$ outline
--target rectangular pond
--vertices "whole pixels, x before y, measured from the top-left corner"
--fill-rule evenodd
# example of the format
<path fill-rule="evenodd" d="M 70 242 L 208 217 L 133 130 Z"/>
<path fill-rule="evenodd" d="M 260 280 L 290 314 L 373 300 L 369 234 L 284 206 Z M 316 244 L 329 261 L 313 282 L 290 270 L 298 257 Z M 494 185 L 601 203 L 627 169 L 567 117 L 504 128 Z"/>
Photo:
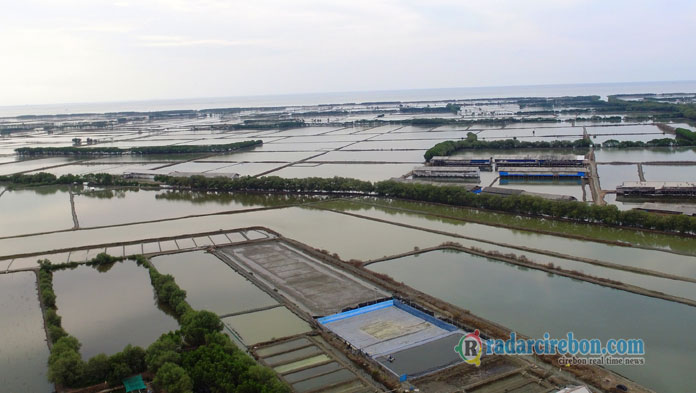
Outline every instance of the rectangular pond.
<path fill-rule="evenodd" d="M 0 236 L 7 236 L 51 231 L 72 228 L 73 224 L 70 202 L 70 196 L 67 187 L 47 186 L 42 187 L 6 190 L 0 199 L 1 222 L 0 227 Z"/>
<path fill-rule="evenodd" d="M 311 331 L 311 328 L 309 324 L 284 307 L 278 307 L 272 309 L 228 317 L 221 319 L 227 328 L 236 332 L 243 343 L 248 346 L 263 342 L 304 333 Z"/>
<path fill-rule="evenodd" d="M 263 207 L 263 205 L 250 201 L 242 201 L 233 194 L 224 194 L 218 195 L 192 192 L 144 190 L 112 190 L 93 192 L 84 192 L 75 196 L 75 204 L 81 227 L 87 227 L 120 224 L 143 221 L 235 210 L 258 207 Z"/>
<path fill-rule="evenodd" d="M 67 332 L 77 338 L 82 343 L 81 354 L 85 360 L 99 353 L 113 354 L 120 351 L 128 344 L 146 347 L 157 339 L 161 334 L 178 329 L 178 323 L 174 318 L 157 307 L 147 269 L 138 265 L 133 261 L 122 262 L 96 268 L 83 265 L 76 268 L 54 272 L 53 284 L 57 299 L 58 314 L 62 316 L 62 325 Z"/>
<path fill-rule="evenodd" d="M 160 273 L 173 275 L 181 288 L 187 291 L 187 300 L 194 309 L 202 309 L 211 311 L 219 315 L 234 313 L 278 304 L 272 297 L 237 273 L 214 255 L 201 251 L 190 252 L 164 255 L 152 258 L 151 261 Z"/>

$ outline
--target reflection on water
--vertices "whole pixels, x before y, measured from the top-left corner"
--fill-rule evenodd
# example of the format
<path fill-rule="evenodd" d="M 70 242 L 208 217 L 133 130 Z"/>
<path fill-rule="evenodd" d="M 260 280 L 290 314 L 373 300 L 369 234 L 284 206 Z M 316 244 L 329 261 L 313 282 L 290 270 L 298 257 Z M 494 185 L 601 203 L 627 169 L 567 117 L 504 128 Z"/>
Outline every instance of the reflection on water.
<path fill-rule="evenodd" d="M 7 392 L 52 392 L 53 390 L 47 379 L 47 360 L 49 354 L 38 297 L 36 286 L 36 276 L 32 271 L 0 275 L 0 333 L 0 390 Z"/>
<path fill-rule="evenodd" d="M 5 191 L 0 200 L 1 221 L 0 226 L 0 236 L 6 236 L 42 232 L 65 229 L 69 229 L 73 227 L 69 193 L 67 187 L 49 186 L 45 187 L 23 188 Z"/>

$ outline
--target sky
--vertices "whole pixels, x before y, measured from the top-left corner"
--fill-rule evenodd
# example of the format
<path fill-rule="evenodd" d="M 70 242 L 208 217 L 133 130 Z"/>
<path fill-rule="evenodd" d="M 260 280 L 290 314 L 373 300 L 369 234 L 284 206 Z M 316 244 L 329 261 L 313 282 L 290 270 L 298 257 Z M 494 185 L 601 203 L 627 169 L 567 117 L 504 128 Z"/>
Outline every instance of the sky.
<path fill-rule="evenodd" d="M 696 31 L 696 1 L 690 0 L 475 0 L 244 0 L 0 0 L 0 105 L 14 105 L 304 93 L 350 91 L 579 83 L 696 80 L 696 52 L 692 46 Z"/>

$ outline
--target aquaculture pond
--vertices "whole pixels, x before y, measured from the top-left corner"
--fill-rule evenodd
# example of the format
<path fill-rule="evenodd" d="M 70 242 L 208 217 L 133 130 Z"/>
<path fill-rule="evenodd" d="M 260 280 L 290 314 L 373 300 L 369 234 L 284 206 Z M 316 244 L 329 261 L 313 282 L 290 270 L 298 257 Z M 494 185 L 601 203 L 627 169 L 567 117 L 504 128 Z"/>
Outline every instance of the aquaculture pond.
<path fill-rule="evenodd" d="M 696 161 L 696 148 L 690 147 L 679 147 L 675 148 L 663 147 L 656 147 L 652 148 L 630 148 L 626 149 L 608 148 L 597 149 L 595 152 L 595 160 L 598 162 L 635 162 L 658 161 Z"/>
<path fill-rule="evenodd" d="M 696 165 L 671 166 L 655 165 L 643 165 L 644 174 L 646 181 L 664 181 L 687 182 L 696 182 Z"/>
<path fill-rule="evenodd" d="M 224 194 L 220 195 L 182 191 L 136 190 L 117 190 L 87 191 L 75 196 L 75 205 L 81 227 L 88 227 L 119 224 L 178 217 L 193 215 L 253 208 L 264 207 L 267 200 L 269 204 L 286 199 L 282 197 L 274 197 L 262 198 L 252 196 L 246 199 L 243 195 L 231 194 Z"/>
<path fill-rule="evenodd" d="M 409 251 L 416 247 L 428 247 L 454 240 L 454 238 L 352 217 L 336 213 L 298 207 L 206 216 L 105 228 L 86 229 L 77 231 L 68 231 L 42 235 L 0 239 L 0 255 L 9 255 L 32 252 L 50 253 L 55 249 L 100 244 L 142 240 L 150 238 L 155 234 L 161 237 L 215 231 L 222 229 L 233 229 L 254 226 L 265 226 L 286 236 L 317 248 L 337 253 L 344 259 L 372 259 Z M 387 232 L 394 235 L 389 237 L 382 236 Z"/>
<path fill-rule="evenodd" d="M 49 187 L 25 188 L 21 189 L 5 190 L 0 199 L 1 222 L 0 227 L 0 237 L 73 228 L 73 221 L 72 217 L 69 192 L 67 187 Z"/>
<path fill-rule="evenodd" d="M 189 252 L 165 255 L 152 258 L 151 261 L 160 273 L 173 275 L 179 286 L 187 292 L 187 300 L 194 309 L 205 309 L 221 315 L 239 312 L 278 304 L 275 300 L 256 286 L 237 273 L 230 267 L 213 255 L 202 251 Z"/>
<path fill-rule="evenodd" d="M 54 273 L 53 284 L 57 299 L 58 312 L 62 317 L 62 325 L 68 333 L 74 336 L 82 343 L 81 354 L 85 360 L 99 353 L 113 354 L 120 351 L 128 344 L 146 347 L 154 341 L 163 333 L 178 329 L 177 321 L 157 306 L 147 269 L 138 265 L 133 261 L 124 261 L 105 266 L 93 267 L 82 265 L 74 269 L 61 270 Z"/>
<path fill-rule="evenodd" d="M 4 392 L 25 392 L 48 393 L 53 391 L 53 386 L 47 381 L 47 361 L 49 354 L 36 285 L 36 276 L 34 272 L 20 272 L 0 275 L 0 332 L 0 389 Z"/>
<path fill-rule="evenodd" d="M 487 319 L 495 321 L 520 333 L 536 338 L 548 332 L 554 337 L 563 337 L 571 331 L 578 337 L 606 340 L 610 338 L 642 338 L 645 342 L 645 366 L 610 367 L 618 372 L 657 391 L 680 393 L 689 391 L 696 381 L 692 359 L 696 344 L 692 338 L 693 328 L 696 324 L 696 308 L 690 306 L 648 297 L 525 268 L 457 251 L 441 250 L 395 259 L 368 266 L 370 270 L 386 274 L 419 290 L 457 305 Z"/>
<path fill-rule="evenodd" d="M 234 331 L 244 344 L 248 346 L 263 342 L 308 332 L 312 329 L 309 324 L 284 307 L 278 307 L 267 310 L 239 315 L 223 318 L 222 320 L 229 330 Z"/>
<path fill-rule="evenodd" d="M 632 165 L 598 165 L 597 167 L 600 185 L 602 190 L 615 190 L 617 186 L 618 186 L 625 182 L 634 181 L 639 181 L 638 166 L 634 164 Z"/>
<path fill-rule="evenodd" d="M 365 197 L 353 199 L 356 203 L 389 207 L 391 211 L 408 210 L 435 215 L 440 215 L 468 220 L 476 220 L 495 225 L 509 225 L 532 230 L 539 230 L 555 232 L 594 239 L 625 242 L 641 246 L 673 250 L 696 255 L 696 242 L 691 238 L 675 235 L 671 235 L 653 232 L 644 232 L 626 228 L 611 227 L 537 218 L 512 214 L 498 213 L 489 211 L 420 202 L 380 198 Z M 347 207 L 351 205 L 336 201 L 327 203 Z M 351 210 L 361 210 L 356 205 Z M 605 200 L 611 196 L 615 197 L 615 195 L 607 194 Z"/>
<path fill-rule="evenodd" d="M 268 175 L 289 178 L 296 178 L 319 177 L 330 178 L 336 176 L 354 178 L 369 181 L 375 181 L 388 180 L 395 177 L 400 177 L 407 174 L 418 166 L 417 164 L 332 164 L 304 163 L 287 167 L 271 173 Z"/>
<path fill-rule="evenodd" d="M 355 210 L 358 214 L 369 217 L 422 228 L 453 233 L 468 237 L 472 240 L 488 241 L 556 252 L 561 254 L 577 256 L 611 262 L 621 265 L 633 266 L 696 278 L 696 257 L 669 253 L 662 251 L 620 246 L 555 236 L 528 231 L 510 229 L 493 226 L 446 219 L 435 216 L 429 216 L 412 212 L 401 211 L 350 203 L 345 201 L 328 201 L 320 205 L 340 210 Z M 464 238 L 456 241 L 462 242 Z M 487 245 L 483 247 L 489 249 Z"/>

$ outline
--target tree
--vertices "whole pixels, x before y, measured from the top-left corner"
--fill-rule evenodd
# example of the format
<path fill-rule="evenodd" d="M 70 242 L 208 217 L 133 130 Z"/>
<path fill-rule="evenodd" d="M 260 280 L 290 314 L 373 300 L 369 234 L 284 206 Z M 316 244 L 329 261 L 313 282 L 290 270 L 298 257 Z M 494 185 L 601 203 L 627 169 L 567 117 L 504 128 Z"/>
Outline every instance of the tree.
<path fill-rule="evenodd" d="M 155 384 L 170 393 L 188 393 L 193 391 L 193 383 L 190 377 L 182 367 L 169 361 L 161 366 L 159 370 L 156 374 L 154 381 Z"/>
<path fill-rule="evenodd" d="M 104 354 L 98 354 L 93 357 L 86 363 L 85 372 L 85 384 L 90 385 L 99 384 L 97 383 L 105 382 L 108 378 L 110 371 L 109 357 Z"/>
<path fill-rule="evenodd" d="M 73 386 L 79 383 L 83 378 L 85 370 L 85 365 L 79 353 L 73 350 L 66 350 L 68 351 L 61 352 L 60 355 L 55 357 L 51 354 L 52 361 L 49 361 L 48 380 L 58 385 Z"/>
<path fill-rule="evenodd" d="M 136 373 L 145 371 L 146 367 L 145 360 L 145 350 L 138 346 L 133 346 L 129 344 L 124 349 L 122 352 L 123 356 L 125 362 L 132 371 L 132 372 Z"/>
<path fill-rule="evenodd" d="M 181 331 L 185 341 L 191 345 L 200 345 L 204 344 L 206 334 L 214 332 L 220 332 L 223 328 L 223 324 L 217 315 L 209 311 L 204 310 L 200 311 L 190 311 L 182 317 L 182 322 Z"/>
<path fill-rule="evenodd" d="M 145 360 L 148 370 L 154 373 L 158 371 L 161 366 L 168 362 L 179 364 L 181 363 L 181 356 L 178 352 L 181 350 L 182 342 L 181 338 L 178 334 L 170 332 L 162 335 L 146 349 Z"/>

